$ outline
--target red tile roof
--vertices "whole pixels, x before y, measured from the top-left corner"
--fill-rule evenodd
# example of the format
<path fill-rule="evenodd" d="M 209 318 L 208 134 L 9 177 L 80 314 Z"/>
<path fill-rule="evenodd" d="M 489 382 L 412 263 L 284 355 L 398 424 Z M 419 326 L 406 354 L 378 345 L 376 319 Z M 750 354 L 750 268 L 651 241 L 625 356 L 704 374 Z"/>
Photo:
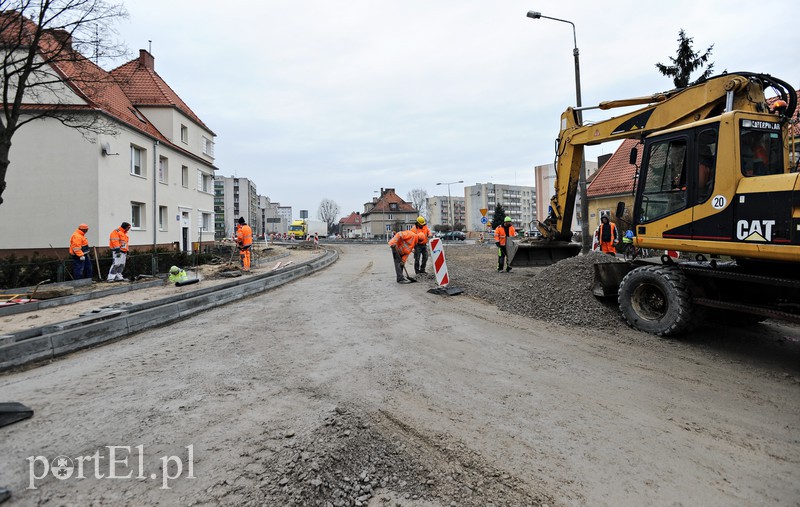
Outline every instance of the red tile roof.
<path fill-rule="evenodd" d="M 69 40 L 69 35 L 65 32 L 44 31 L 39 44 L 39 50 L 43 58 L 50 60 L 50 64 L 63 80 L 64 84 L 86 101 L 87 105 L 56 103 L 51 104 L 35 103 L 24 104 L 25 109 L 33 111 L 42 110 L 75 111 L 92 110 L 107 114 L 114 119 L 158 140 L 196 159 L 208 162 L 170 141 L 138 111 L 127 90 L 122 85 L 119 78 L 106 71 L 73 49 L 68 41 L 65 45 L 62 40 Z M 9 41 L 19 39 L 22 30 L 23 40 L 36 31 L 36 25 L 28 18 L 21 18 L 22 24 L 5 21 L 1 25 L 4 29 L 0 36 L 0 40 Z M 11 11 L 0 13 L 0 17 L 19 17 L 18 13 Z M 184 103 L 169 89 L 180 104 Z"/>
<path fill-rule="evenodd" d="M 191 109 L 154 70 L 154 57 L 145 50 L 140 50 L 140 57 L 125 64 L 111 71 L 111 75 L 119 82 L 132 102 L 138 106 L 163 107 L 175 107 L 185 115 L 204 128 L 210 130 Z"/>
<path fill-rule="evenodd" d="M 372 210 L 383 213 L 389 211 L 412 213 L 417 213 L 418 210 L 398 196 L 393 188 L 387 188 L 382 191 L 381 197 L 374 203 Z M 395 204 L 397 205 L 396 209 L 392 210 L 390 204 Z M 364 213 L 365 215 L 370 213 Z"/>
<path fill-rule="evenodd" d="M 587 197 L 596 198 L 624 194 L 632 194 L 634 190 L 636 170 L 636 166 L 629 164 L 630 150 L 640 142 L 636 139 L 626 139 L 609 159 L 597 172 L 587 188 Z M 642 150 L 640 146 L 637 157 L 637 164 L 641 164 Z"/>
<path fill-rule="evenodd" d="M 353 212 L 348 216 L 340 219 L 339 223 L 342 225 L 361 225 L 361 217 L 360 213 Z"/>

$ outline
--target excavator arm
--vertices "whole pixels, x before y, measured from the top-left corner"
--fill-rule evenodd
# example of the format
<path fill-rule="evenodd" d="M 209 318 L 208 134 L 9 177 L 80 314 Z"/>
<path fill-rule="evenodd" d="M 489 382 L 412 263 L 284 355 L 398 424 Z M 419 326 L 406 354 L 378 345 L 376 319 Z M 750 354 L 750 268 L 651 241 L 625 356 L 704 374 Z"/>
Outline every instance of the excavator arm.
<path fill-rule="evenodd" d="M 785 118 L 792 115 L 796 107 L 797 95 L 786 91 L 792 89 L 787 84 L 768 75 L 748 73 L 735 73 L 714 77 L 689 87 L 644 97 L 604 102 L 594 107 L 581 108 L 603 110 L 645 104 L 642 108 L 602 121 L 586 125 L 579 124 L 576 108 L 568 108 L 561 116 L 561 128 L 557 139 L 555 193 L 551 199 L 549 214 L 544 221 L 539 221 L 538 228 L 545 239 L 553 241 L 570 241 L 572 234 L 571 225 L 578 188 L 578 183 L 585 146 L 629 138 L 643 138 L 651 133 L 691 123 L 734 110 L 767 113 L 769 108 L 764 92 L 766 86 L 774 87 L 788 104 Z"/>

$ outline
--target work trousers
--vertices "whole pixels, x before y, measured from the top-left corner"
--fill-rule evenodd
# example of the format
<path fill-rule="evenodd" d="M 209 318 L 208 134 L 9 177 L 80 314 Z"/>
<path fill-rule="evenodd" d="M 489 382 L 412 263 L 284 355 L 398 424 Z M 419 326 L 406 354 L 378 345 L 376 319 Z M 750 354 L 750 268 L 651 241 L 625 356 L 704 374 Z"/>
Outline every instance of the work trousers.
<path fill-rule="evenodd" d="M 107 281 L 111 282 L 117 280 L 123 280 L 123 271 L 126 263 L 127 253 L 119 251 L 121 252 L 112 252 L 112 265 L 110 269 L 107 277 Z"/>
<path fill-rule="evenodd" d="M 240 256 L 244 272 L 245 271 L 250 271 L 251 259 L 251 246 L 249 245 L 240 249 Z"/>
<path fill-rule="evenodd" d="M 414 261 L 415 273 L 418 274 L 425 273 L 427 261 L 428 261 L 429 255 L 428 245 L 426 244 L 419 245 L 415 245 L 414 252 Z"/>
<path fill-rule="evenodd" d="M 399 282 L 403 281 L 405 278 L 403 273 L 403 269 L 405 262 L 395 248 L 391 248 L 394 263 L 396 272 L 397 280 Z"/>
<path fill-rule="evenodd" d="M 499 245 L 498 248 L 498 271 L 502 271 L 504 267 L 504 264 L 506 264 L 507 268 L 510 269 L 510 263 L 507 262 L 508 255 L 507 254 L 507 245 Z"/>
<path fill-rule="evenodd" d="M 79 257 L 73 255 L 73 278 L 76 280 L 86 278 L 93 278 L 93 270 L 91 260 L 88 254 L 85 254 L 82 262 Z"/>

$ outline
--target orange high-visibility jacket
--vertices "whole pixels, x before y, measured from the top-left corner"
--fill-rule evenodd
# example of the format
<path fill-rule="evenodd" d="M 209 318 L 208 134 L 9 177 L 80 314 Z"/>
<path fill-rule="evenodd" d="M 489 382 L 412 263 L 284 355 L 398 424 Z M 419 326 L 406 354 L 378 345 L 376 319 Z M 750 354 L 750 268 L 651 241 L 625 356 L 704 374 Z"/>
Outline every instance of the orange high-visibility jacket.
<path fill-rule="evenodd" d="M 424 245 L 428 243 L 428 238 L 431 237 L 431 232 L 427 225 L 423 225 L 423 226 L 416 225 L 414 230 L 417 234 L 421 232 L 425 234 L 425 241 L 423 242 L 418 242 L 418 244 Z"/>
<path fill-rule="evenodd" d="M 120 249 L 120 251 L 127 253 L 128 251 L 129 238 L 126 232 L 122 227 L 118 227 L 110 233 L 109 247 L 113 250 L 114 249 Z"/>
<path fill-rule="evenodd" d="M 396 249 L 404 264 L 408 256 L 413 250 L 417 242 L 417 238 L 418 232 L 411 230 L 405 230 L 397 233 L 389 240 L 388 244 Z"/>
<path fill-rule="evenodd" d="M 494 236 L 495 242 L 499 242 L 501 246 L 506 246 L 506 235 L 504 226 L 500 224 L 495 230 Z M 516 232 L 513 226 L 509 226 L 509 236 L 513 237 L 516 236 Z"/>
<path fill-rule="evenodd" d="M 252 230 L 250 226 L 244 223 L 238 230 L 236 235 L 238 244 L 240 248 L 244 248 L 252 245 L 253 238 L 252 235 Z"/>
<path fill-rule="evenodd" d="M 89 251 L 88 241 L 85 236 L 85 232 L 77 228 L 70 239 L 70 247 L 69 251 L 70 255 L 74 255 L 78 257 L 86 255 Z"/>

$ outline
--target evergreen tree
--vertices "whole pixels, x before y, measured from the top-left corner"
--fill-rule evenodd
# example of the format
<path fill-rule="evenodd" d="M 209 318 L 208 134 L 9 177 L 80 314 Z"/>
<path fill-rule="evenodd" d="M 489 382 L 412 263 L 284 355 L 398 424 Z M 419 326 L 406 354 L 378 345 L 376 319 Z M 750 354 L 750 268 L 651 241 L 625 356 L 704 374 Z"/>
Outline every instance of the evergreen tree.
<path fill-rule="evenodd" d="M 678 41 L 679 43 L 676 58 L 670 57 L 669 58 L 673 65 L 666 65 L 659 63 L 655 64 L 660 73 L 665 76 L 673 78 L 673 82 L 676 88 L 684 88 L 690 85 L 690 74 L 706 65 L 706 69 L 698 78 L 694 83 L 698 82 L 711 76 L 712 70 L 714 66 L 713 62 L 708 64 L 714 46 L 713 44 L 702 54 L 693 50 L 692 46 L 693 42 L 693 38 L 687 36 L 683 29 L 680 29 Z"/>
<path fill-rule="evenodd" d="M 503 225 L 506 214 L 505 210 L 502 204 L 497 204 L 494 213 L 491 223 L 492 229 L 496 229 L 498 226 Z"/>

